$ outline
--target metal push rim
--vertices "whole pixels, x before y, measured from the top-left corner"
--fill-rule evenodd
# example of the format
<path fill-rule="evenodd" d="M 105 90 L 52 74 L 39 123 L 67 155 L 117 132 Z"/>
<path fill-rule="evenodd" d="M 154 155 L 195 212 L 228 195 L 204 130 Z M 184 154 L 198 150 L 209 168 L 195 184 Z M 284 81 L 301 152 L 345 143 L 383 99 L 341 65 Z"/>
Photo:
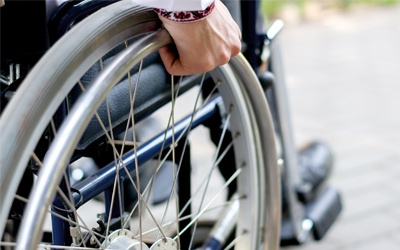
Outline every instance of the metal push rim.
<path fill-rule="evenodd" d="M 259 160 L 266 160 L 263 158 L 267 158 L 267 164 L 272 165 L 267 168 L 274 168 L 273 164 L 276 164 L 276 159 L 274 162 L 274 146 L 273 139 L 269 133 L 272 128 L 272 124 L 270 120 L 266 102 L 262 99 L 258 100 L 254 100 L 254 98 L 248 98 L 247 102 L 256 102 L 258 107 L 255 108 L 255 114 L 251 114 L 252 116 L 256 116 L 260 114 L 267 115 L 267 118 L 263 118 L 264 120 L 260 123 L 260 117 L 258 120 L 253 118 L 253 128 L 259 127 L 268 128 L 264 131 L 260 131 L 258 135 L 262 141 L 258 144 L 269 145 L 269 150 L 267 151 L 273 153 L 264 153 L 264 157 L 259 156 Z M 246 84 L 241 84 L 243 85 L 240 90 L 252 94 L 251 91 L 260 93 L 260 89 L 254 76 L 250 74 L 250 79 L 242 79 L 245 78 L 249 78 L 249 72 L 245 72 L 242 70 L 249 71 L 249 66 L 246 70 L 246 60 L 241 56 L 233 59 L 230 64 L 235 72 L 239 74 L 239 81 L 242 81 L 246 80 Z M 264 227 L 270 225 L 272 230 L 276 231 L 279 227 L 276 221 L 279 220 L 279 214 L 278 210 L 280 199 L 278 203 L 272 203 L 278 201 L 279 191 L 279 187 L 274 189 L 274 185 L 268 185 L 263 188 L 273 194 L 269 201 L 265 199 L 265 203 L 273 209 L 266 209 L 266 211 L 271 211 L 274 217 L 268 215 L 265 223 L 262 223 Z M 267 249 L 275 249 L 274 245 L 276 246 L 278 232 L 272 237 L 264 237 L 264 242 L 271 247 Z M 275 180 L 275 185 L 279 178 L 274 178 L 274 171 L 267 171 L 268 174 L 262 171 L 258 174 L 262 177 L 266 176 L 270 179 Z M 246 73 L 246 76 L 241 79 L 240 74 L 243 74 Z M 225 72 L 230 72 L 228 68 Z M 263 197 L 258 197 L 262 200 Z M 232 74 L 231 77 L 235 77 Z M 252 81 L 254 83 L 248 83 Z"/>

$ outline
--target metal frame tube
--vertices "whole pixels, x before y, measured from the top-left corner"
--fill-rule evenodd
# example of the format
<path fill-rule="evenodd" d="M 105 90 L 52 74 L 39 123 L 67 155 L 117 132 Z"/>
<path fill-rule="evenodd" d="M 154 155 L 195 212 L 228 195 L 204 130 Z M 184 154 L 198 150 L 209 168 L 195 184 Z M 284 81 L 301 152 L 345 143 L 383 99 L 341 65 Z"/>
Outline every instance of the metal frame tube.
<path fill-rule="evenodd" d="M 79 191 L 82 195 L 83 204 L 96 196 L 112 185 L 116 174 L 116 170 L 114 161 L 105 167 L 76 185 L 73 188 Z M 141 165 L 152 158 L 157 155 L 161 148 L 164 137 L 164 131 L 151 140 L 138 147 L 137 152 L 138 164 Z M 213 99 L 200 110 L 197 113 L 192 124 L 192 129 L 203 123 L 215 114 L 215 112 L 218 112 L 217 105 L 218 102 L 222 102 L 222 98 L 220 96 Z M 134 177 L 135 173 L 135 155 L 133 150 L 131 150 L 122 157 L 124 164 Z M 175 138 L 178 138 L 183 132 L 190 122 L 191 115 L 174 125 L 175 133 Z M 163 150 L 169 147 L 172 142 L 172 130 L 169 129 Z M 120 169 L 119 175 L 123 178 L 127 177 L 127 174 L 122 166 Z M 73 196 L 76 204 L 81 198 L 78 192 L 74 192 Z"/>

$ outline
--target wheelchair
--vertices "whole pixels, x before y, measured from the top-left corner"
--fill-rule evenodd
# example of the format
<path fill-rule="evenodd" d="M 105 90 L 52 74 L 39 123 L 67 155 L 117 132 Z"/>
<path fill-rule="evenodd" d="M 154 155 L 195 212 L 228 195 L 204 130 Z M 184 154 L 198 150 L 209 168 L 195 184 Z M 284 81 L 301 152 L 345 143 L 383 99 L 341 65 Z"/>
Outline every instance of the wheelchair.
<path fill-rule="evenodd" d="M 247 249 L 278 249 L 280 245 L 302 243 L 311 232 L 320 240 L 341 211 L 340 196 L 335 189 L 325 188 L 316 194 L 308 189 L 300 179 L 297 168 L 297 156 L 290 129 L 290 121 L 278 45 L 275 38 L 282 26 L 281 22 L 275 22 L 263 37 L 256 34 L 254 22 L 251 30 L 246 28 L 250 19 L 242 19 L 246 56 L 238 55 L 227 64 L 204 74 L 182 77 L 168 75 L 162 65 L 156 50 L 173 42 L 167 31 L 162 28 L 158 17 L 151 9 L 133 5 L 129 0 L 121 1 L 69 1 L 60 6 L 49 23 L 51 47 L 25 76 L 21 77 L 17 63 L 6 61 L 14 75 L 2 78 L 8 85 L 2 92 L 2 113 L 0 118 L 1 172 L 1 194 L 0 231 L 2 248 L 29 249 L 46 248 L 65 249 Z M 194 163 L 196 151 L 190 135 L 198 129 L 207 129 L 211 143 L 211 163 L 206 166 Z M 176 121 L 179 100 L 194 90 L 189 114 Z M 257 2 L 243 1 L 239 13 L 256 12 Z M 162 131 L 150 128 L 159 114 L 166 116 Z M 269 71 L 256 74 L 254 70 L 262 63 L 267 64 Z M 99 214 L 90 211 L 93 202 L 103 210 Z M 51 230 L 43 229 L 45 219 L 51 217 Z M 97 167 L 95 171 L 83 172 L 91 164 L 81 159 L 88 160 Z M 88 204 L 89 212 L 82 215 L 80 211 Z M 206 217 L 210 210 L 218 216 Z M 87 223 L 87 219 L 96 221 L 96 225 Z"/>

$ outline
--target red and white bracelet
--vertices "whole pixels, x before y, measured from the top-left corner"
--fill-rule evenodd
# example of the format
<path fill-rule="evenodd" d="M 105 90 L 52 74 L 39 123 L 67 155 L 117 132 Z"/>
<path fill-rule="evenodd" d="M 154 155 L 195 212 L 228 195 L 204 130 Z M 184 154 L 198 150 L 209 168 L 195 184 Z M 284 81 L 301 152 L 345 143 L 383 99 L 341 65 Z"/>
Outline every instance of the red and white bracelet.
<path fill-rule="evenodd" d="M 188 23 L 202 20 L 211 13 L 215 6 L 215 2 L 212 2 L 205 10 L 197 11 L 168 11 L 164 9 L 162 9 L 154 8 L 154 11 L 160 15 L 170 20 L 177 22 Z"/>

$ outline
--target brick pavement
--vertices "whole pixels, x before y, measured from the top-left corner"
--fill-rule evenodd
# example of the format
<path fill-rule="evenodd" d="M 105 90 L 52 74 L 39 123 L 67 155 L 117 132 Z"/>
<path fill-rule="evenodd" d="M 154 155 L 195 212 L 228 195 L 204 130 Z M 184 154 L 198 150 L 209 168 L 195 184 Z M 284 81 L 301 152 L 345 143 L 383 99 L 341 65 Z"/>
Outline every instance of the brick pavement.
<path fill-rule="evenodd" d="M 328 142 L 333 148 L 336 158 L 335 168 L 330 183 L 340 189 L 342 194 L 344 209 L 338 221 L 328 233 L 325 239 L 320 242 L 311 241 L 300 247 L 291 247 L 281 248 L 286 250 L 315 249 L 327 250 L 346 249 L 358 250 L 381 249 L 387 250 L 400 249 L 400 27 L 400 6 L 365 8 L 334 15 L 314 21 L 305 22 L 285 29 L 281 37 L 289 95 L 291 104 L 293 124 L 297 144 L 301 145 L 313 139 L 320 139 Z"/>

